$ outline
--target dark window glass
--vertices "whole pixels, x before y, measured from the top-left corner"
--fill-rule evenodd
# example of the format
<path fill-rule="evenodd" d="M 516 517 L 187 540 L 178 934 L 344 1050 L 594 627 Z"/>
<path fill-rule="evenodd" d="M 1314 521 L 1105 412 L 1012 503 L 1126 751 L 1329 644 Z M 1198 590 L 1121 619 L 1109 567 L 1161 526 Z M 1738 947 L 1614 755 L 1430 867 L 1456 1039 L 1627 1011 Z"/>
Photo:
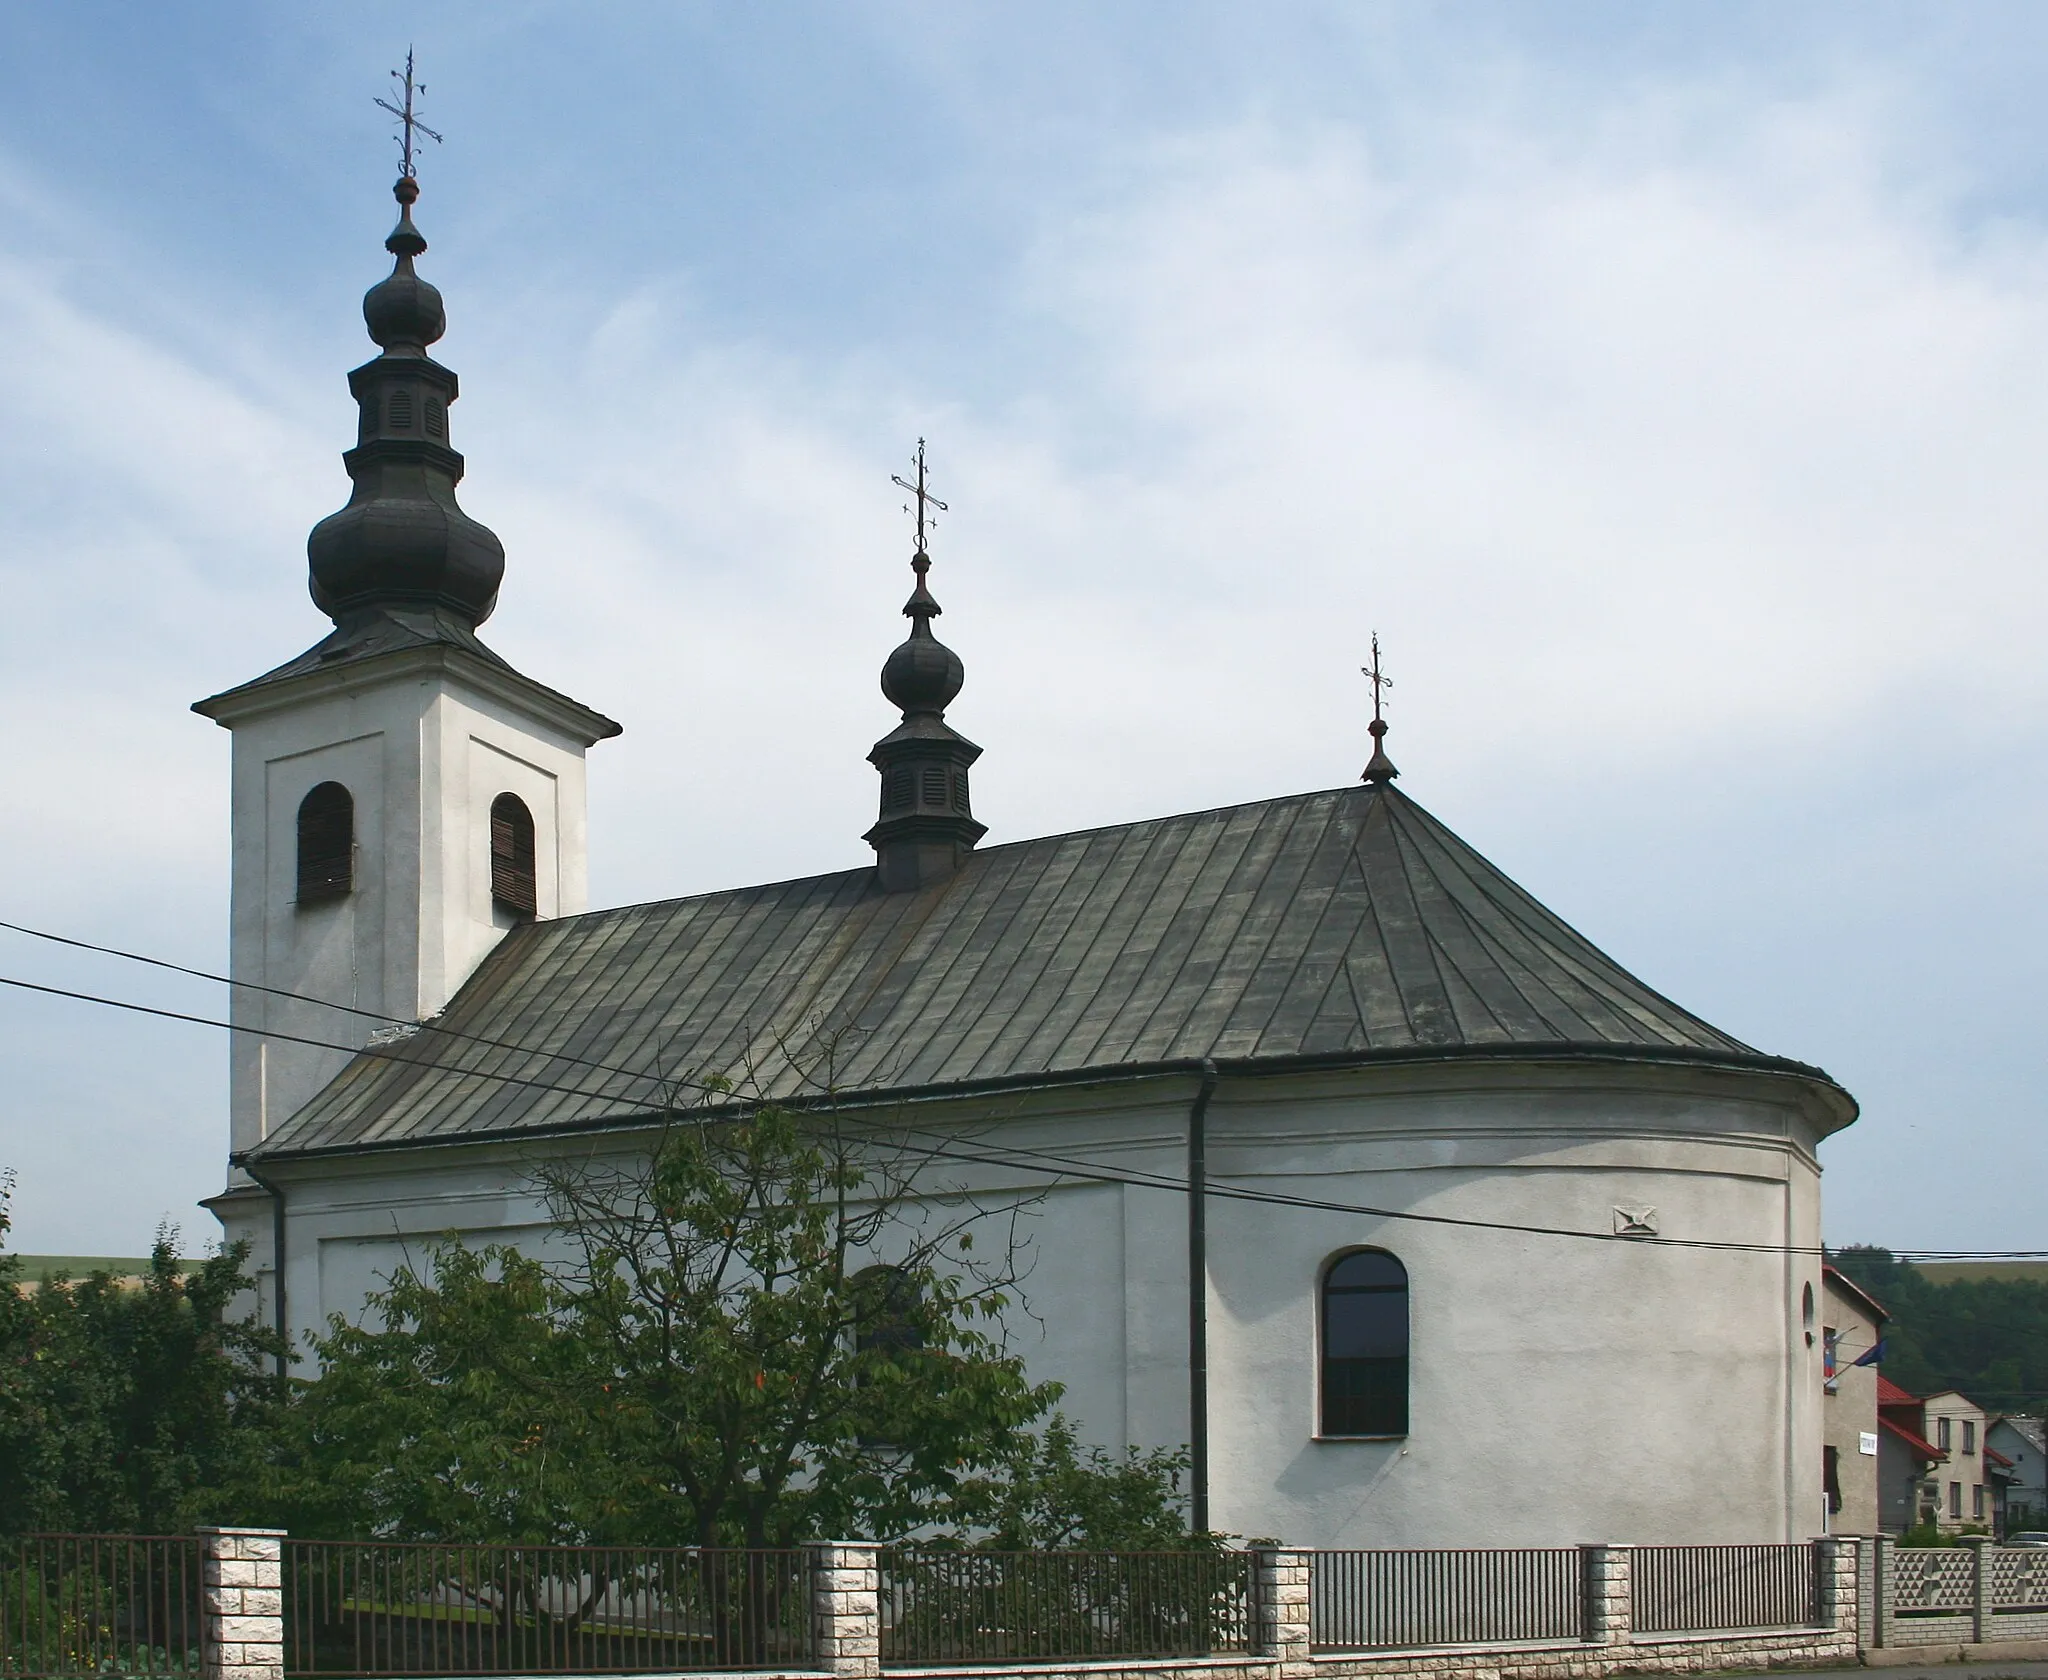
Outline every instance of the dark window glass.
<path fill-rule="evenodd" d="M 297 863 L 296 898 L 301 905 L 344 896 L 352 892 L 354 851 L 353 800 L 348 790 L 337 782 L 323 782 L 312 789 L 302 801 L 297 814 Z"/>
<path fill-rule="evenodd" d="M 509 793 L 498 796 L 490 808 L 492 901 L 522 916 L 533 917 L 537 912 L 535 828 L 530 811 L 517 796 Z"/>
<path fill-rule="evenodd" d="M 854 1338 L 857 1351 L 873 1349 L 887 1353 L 915 1351 L 924 1345 L 916 1320 L 918 1297 L 915 1282 L 897 1266 L 879 1265 L 862 1270 L 851 1280 L 856 1319 Z"/>
<path fill-rule="evenodd" d="M 1322 1359 L 1321 1434 L 1328 1436 L 1405 1435 L 1408 1429 L 1409 1320 L 1407 1272 L 1398 1260 L 1384 1251 L 1364 1250 L 1344 1255 L 1329 1266 L 1322 1287 Z"/>

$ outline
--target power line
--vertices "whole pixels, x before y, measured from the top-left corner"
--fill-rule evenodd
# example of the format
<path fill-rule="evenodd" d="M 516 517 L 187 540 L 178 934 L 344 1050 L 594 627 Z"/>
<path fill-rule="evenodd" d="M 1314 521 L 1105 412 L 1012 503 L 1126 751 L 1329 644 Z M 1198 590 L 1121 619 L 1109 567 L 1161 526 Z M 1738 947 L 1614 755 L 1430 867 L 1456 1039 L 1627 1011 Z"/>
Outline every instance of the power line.
<path fill-rule="evenodd" d="M 1650 1247 L 1820 1257 L 1829 1251 L 1822 1247 L 1656 1236 L 1622 1236 L 1615 1233 L 1436 1214 L 1334 1201 L 1211 1181 L 1206 1194 L 1224 1199 L 1398 1221 Z M 396 1054 L 397 1044 L 359 1046 L 266 1029 L 0 975 L 0 985 L 155 1017 L 319 1048 L 377 1056 L 431 1073 L 486 1080 L 544 1092 L 612 1103 L 622 1100 L 613 1093 L 434 1061 L 414 1061 Z M 1086 1158 L 1014 1145 L 996 1145 L 997 1153 L 961 1148 L 969 1139 L 920 1127 L 885 1128 L 908 1138 L 936 1138 L 936 1144 L 904 1143 L 907 1151 L 930 1158 L 1044 1171 L 1132 1187 L 1189 1194 L 1189 1182 L 1171 1175 L 1116 1168 Z M 2048 1258 L 2048 1251 L 1893 1250 L 1894 1257 L 1909 1260 L 1943 1260 Z M 451 1032 L 450 1036 L 522 1053 L 546 1055 L 514 1044 Z M 152 958 L 134 959 L 208 978 L 217 978 Z M 67 945 L 86 943 L 48 935 Z M 120 957 L 134 954 L 97 947 Z"/>
<path fill-rule="evenodd" d="M 562 1061 L 623 1077 L 652 1083 L 686 1085 L 700 1090 L 702 1086 L 687 1080 L 667 1080 L 660 1075 L 465 1032 L 442 1025 L 437 1020 L 415 1021 L 252 981 L 240 980 L 165 959 L 0 919 L 0 928 L 59 945 L 101 954 L 230 987 L 321 1007 L 354 1017 L 522 1054 Z M 262 1036 L 284 1038 L 322 1048 L 324 1041 L 296 1038 L 288 1034 L 265 1031 Z M 355 1050 L 357 1046 L 328 1044 L 324 1047 Z M 230 1030 L 245 1031 L 259 1030 L 230 1025 Z"/>

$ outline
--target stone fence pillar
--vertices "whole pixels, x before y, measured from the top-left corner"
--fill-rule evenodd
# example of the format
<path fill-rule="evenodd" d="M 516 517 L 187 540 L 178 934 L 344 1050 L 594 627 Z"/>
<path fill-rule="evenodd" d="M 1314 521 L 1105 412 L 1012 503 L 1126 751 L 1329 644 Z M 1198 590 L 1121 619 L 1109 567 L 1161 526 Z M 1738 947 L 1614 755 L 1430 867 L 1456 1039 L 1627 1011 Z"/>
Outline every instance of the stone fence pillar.
<path fill-rule="evenodd" d="M 1310 1589 L 1312 1553 L 1300 1549 L 1260 1546 L 1252 1549 L 1252 1656 L 1277 1662 L 1280 1676 L 1308 1675 L 1313 1670 Z"/>
<path fill-rule="evenodd" d="M 1989 1535 L 1967 1535 L 1960 1538 L 1973 1554 L 1972 1577 L 1971 1641 L 1981 1644 L 1988 1639 L 1992 1617 L 1992 1573 L 1989 1561 L 1991 1547 L 1996 1543 Z"/>
<path fill-rule="evenodd" d="M 1613 1543 L 1592 1543 L 1579 1546 L 1583 1600 L 1583 1639 L 1587 1644 L 1602 1645 L 1628 1644 L 1632 1638 L 1632 1552 L 1630 1547 Z"/>
<path fill-rule="evenodd" d="M 1860 1613 L 1859 1593 L 1861 1541 L 1851 1536 L 1825 1536 L 1815 1540 L 1816 1593 L 1815 1616 L 1818 1625 L 1828 1628 L 1852 1645 L 1859 1641 Z"/>
<path fill-rule="evenodd" d="M 812 1640 L 814 1667 L 842 1680 L 878 1680 L 880 1673 L 880 1546 L 869 1542 L 826 1541 L 809 1543 Z"/>
<path fill-rule="evenodd" d="M 1871 1642 L 1874 1648 L 1885 1648 L 1889 1642 L 1889 1623 L 1893 1613 L 1895 1589 L 1893 1574 L 1893 1559 L 1896 1543 L 1893 1537 L 1881 1534 L 1871 1539 L 1872 1565 L 1871 1576 L 1873 1600 L 1871 1616 Z"/>
<path fill-rule="evenodd" d="M 272 1529 L 204 1527 L 198 1530 L 202 1555 L 202 1674 L 205 1680 L 283 1680 L 284 1658 L 282 1547 L 285 1531 Z"/>

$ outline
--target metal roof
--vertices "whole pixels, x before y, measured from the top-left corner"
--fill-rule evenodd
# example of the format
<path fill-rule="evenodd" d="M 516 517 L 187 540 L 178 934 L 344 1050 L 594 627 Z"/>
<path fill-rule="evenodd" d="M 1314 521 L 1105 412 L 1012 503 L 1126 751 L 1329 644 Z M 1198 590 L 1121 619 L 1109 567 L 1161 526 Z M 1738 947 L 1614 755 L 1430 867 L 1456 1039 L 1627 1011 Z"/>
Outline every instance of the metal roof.
<path fill-rule="evenodd" d="M 1393 787 L 1357 786 L 980 849 L 955 876 L 913 892 L 883 892 L 871 868 L 568 917 L 512 931 L 427 1030 L 361 1055 L 254 1153 L 264 1157 L 429 1142 L 626 1119 L 657 1106 L 654 1074 L 722 1075 L 767 1098 L 811 1098 L 827 1078 L 840 1094 L 917 1092 L 1123 1072 L 1211 1057 L 1227 1067 L 1422 1055 L 1612 1054 L 1771 1068 L 1825 1080 L 1816 1070 L 1760 1055 L 1644 986 Z"/>

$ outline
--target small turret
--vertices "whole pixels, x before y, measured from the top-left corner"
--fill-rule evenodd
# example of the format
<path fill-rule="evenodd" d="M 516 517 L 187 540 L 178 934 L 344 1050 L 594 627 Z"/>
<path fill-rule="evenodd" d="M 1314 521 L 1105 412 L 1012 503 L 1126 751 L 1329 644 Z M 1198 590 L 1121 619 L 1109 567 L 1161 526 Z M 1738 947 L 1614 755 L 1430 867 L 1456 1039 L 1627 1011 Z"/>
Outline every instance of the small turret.
<path fill-rule="evenodd" d="M 987 829 L 971 815 L 969 769 L 983 750 L 950 728 L 943 712 L 964 686 L 964 667 L 958 656 L 934 637 L 930 622 L 943 611 L 925 584 L 931 563 L 926 548 L 929 507 L 945 507 L 928 493 L 923 439 L 916 450 L 916 483 L 896 479 L 916 496 L 917 520 L 913 591 L 902 612 L 913 621 L 909 636 L 890 654 L 881 674 L 882 693 L 903 712 L 902 723 L 876 744 L 868 756 L 881 776 L 879 821 L 864 836 L 876 851 L 879 882 L 886 891 L 912 891 L 952 875 Z"/>

